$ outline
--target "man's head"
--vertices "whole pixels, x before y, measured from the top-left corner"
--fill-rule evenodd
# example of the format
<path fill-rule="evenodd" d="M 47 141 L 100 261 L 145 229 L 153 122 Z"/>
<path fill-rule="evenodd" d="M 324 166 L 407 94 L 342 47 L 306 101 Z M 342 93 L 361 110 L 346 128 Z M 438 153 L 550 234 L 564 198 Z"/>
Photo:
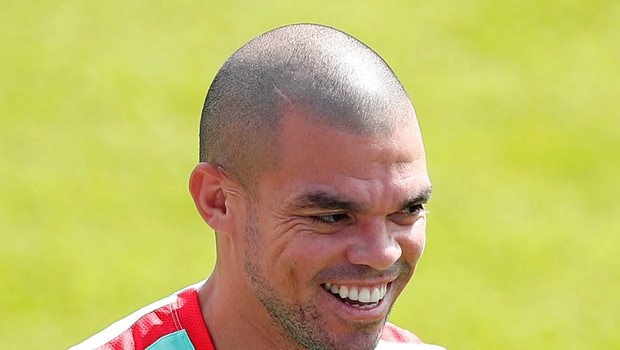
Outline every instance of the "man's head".
<path fill-rule="evenodd" d="M 426 215 L 423 207 L 431 193 L 421 136 L 413 107 L 406 92 L 388 66 L 377 54 L 355 39 L 334 29 L 313 25 L 295 25 L 277 29 L 256 38 L 237 51 L 222 67 L 208 93 L 201 121 L 201 161 L 192 174 L 190 189 L 200 213 L 217 234 L 218 261 L 210 281 L 226 291 L 222 298 L 228 315 L 251 325 L 257 336 L 270 337 L 283 348 L 334 349 L 372 349 L 377 342 L 392 305 L 411 277 L 425 244 Z"/>

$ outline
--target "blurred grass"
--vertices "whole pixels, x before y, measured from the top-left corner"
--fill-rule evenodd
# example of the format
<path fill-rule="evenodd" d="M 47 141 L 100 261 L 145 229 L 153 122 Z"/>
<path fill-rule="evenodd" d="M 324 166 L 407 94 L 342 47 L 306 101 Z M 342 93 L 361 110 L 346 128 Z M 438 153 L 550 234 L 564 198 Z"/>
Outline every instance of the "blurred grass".
<path fill-rule="evenodd" d="M 552 349 L 617 348 L 620 344 L 620 291 L 619 226 L 620 109 L 618 105 L 620 73 L 620 4 L 614 1 L 525 1 L 343 2 L 208 1 L 178 2 L 167 1 L 77 2 L 55 0 L 5 3 L 0 14 L 0 211 L 0 341 L 5 348 L 43 349 L 68 347 L 141 306 L 208 275 L 214 263 L 213 236 L 196 213 L 186 189 L 187 178 L 196 161 L 198 118 L 204 95 L 219 66 L 240 44 L 269 29 L 292 22 L 316 22 L 338 27 L 370 45 L 388 61 L 412 95 L 423 129 L 435 191 L 431 206 L 427 251 L 414 280 L 393 311 L 392 320 L 415 331 L 424 339 L 454 349 Z"/>

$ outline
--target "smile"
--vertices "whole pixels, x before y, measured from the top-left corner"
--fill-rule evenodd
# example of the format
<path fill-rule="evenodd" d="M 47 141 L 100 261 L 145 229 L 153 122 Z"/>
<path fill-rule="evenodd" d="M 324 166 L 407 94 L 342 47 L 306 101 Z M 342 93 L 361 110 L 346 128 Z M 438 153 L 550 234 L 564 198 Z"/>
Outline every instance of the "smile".
<path fill-rule="evenodd" d="M 369 287 L 363 287 L 340 285 L 326 283 L 321 285 L 326 290 L 330 292 L 344 303 L 350 306 L 362 309 L 368 309 L 376 307 L 385 296 L 387 292 L 388 284 Z"/>

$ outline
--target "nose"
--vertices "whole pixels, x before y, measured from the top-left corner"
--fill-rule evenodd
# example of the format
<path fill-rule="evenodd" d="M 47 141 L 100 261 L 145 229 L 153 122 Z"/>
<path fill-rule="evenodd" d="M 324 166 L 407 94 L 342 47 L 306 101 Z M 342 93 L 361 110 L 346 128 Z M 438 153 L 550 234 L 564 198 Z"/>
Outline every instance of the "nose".
<path fill-rule="evenodd" d="M 391 234 L 388 228 L 388 223 L 384 220 L 378 219 L 358 226 L 352 234 L 354 238 L 352 242 L 348 247 L 346 252 L 347 258 L 351 263 L 359 265 L 366 265 L 380 271 L 387 269 L 395 263 L 402 255 L 402 249 L 395 237 L 397 233 Z"/>

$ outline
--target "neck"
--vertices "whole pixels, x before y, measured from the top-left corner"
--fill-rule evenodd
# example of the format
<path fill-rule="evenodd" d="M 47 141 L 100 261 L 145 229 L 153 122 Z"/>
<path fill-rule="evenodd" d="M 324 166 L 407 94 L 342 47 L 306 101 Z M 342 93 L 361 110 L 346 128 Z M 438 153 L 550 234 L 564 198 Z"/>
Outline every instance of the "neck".
<path fill-rule="evenodd" d="M 290 340 L 277 331 L 278 327 L 272 321 L 268 314 L 256 299 L 249 301 L 241 295 L 250 295 L 241 291 L 250 286 L 235 283 L 233 278 L 221 278 L 229 274 L 218 273 L 217 265 L 214 271 L 207 281 L 198 292 L 198 297 L 204 320 L 216 350 L 250 349 L 298 349 L 298 344 L 292 344 Z"/>

